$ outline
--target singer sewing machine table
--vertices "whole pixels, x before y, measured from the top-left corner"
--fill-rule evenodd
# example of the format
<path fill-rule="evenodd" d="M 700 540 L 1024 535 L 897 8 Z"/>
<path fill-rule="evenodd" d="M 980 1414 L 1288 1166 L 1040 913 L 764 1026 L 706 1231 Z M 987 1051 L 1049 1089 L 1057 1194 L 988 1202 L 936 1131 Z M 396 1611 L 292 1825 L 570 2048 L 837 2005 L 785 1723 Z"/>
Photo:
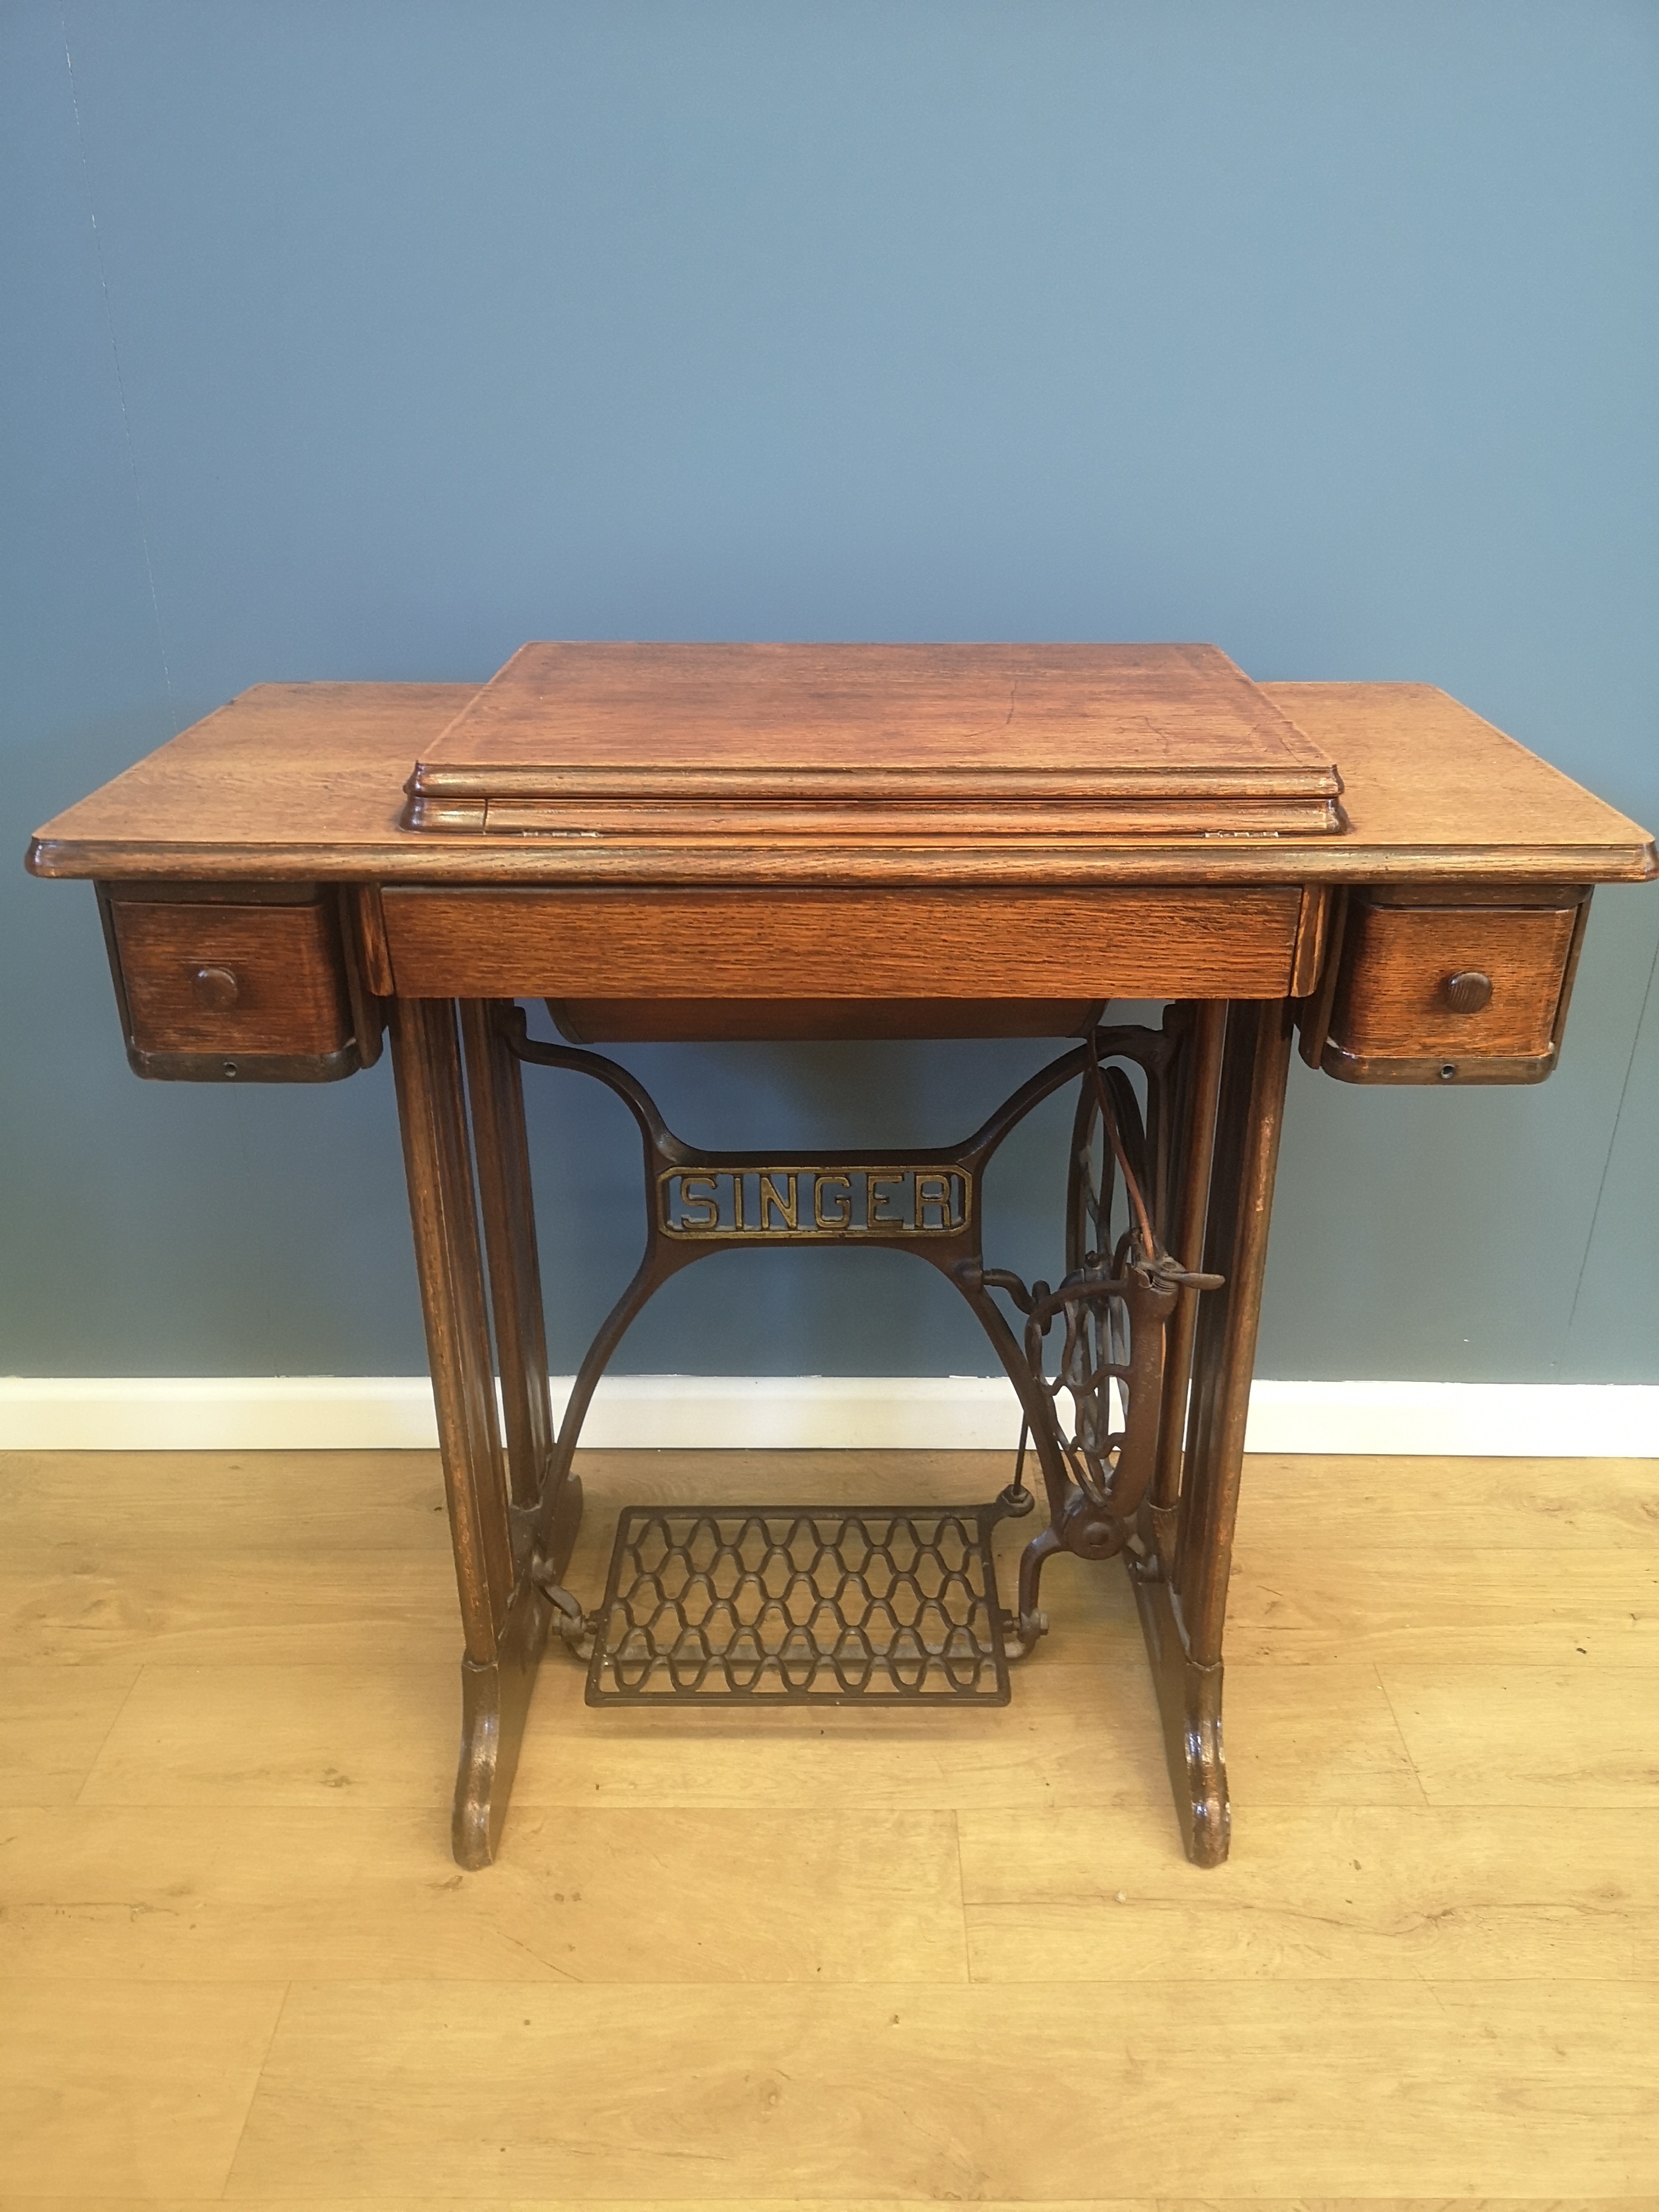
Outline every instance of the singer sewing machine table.
<path fill-rule="evenodd" d="M 1127 1560 L 1156 1678 L 1177 1811 L 1192 1858 L 1224 1858 L 1229 1820 L 1221 1735 L 1223 1615 L 1289 1053 L 1347 1082 L 1450 1085 L 1537 1081 L 1554 1067 L 1593 885 L 1656 872 L 1645 834 L 1441 692 L 1413 684 L 1250 684 L 1209 647 L 526 647 L 491 684 L 268 684 L 246 693 L 39 831 L 27 862 L 36 874 L 95 880 L 131 1064 L 151 1079 L 326 1081 L 370 1063 L 389 1030 L 465 1640 L 455 1856 L 477 1868 L 496 1851 L 536 1668 L 552 1629 L 590 1654 L 590 1697 L 1006 1698 L 1009 1668 L 1043 1633 L 1038 1577 L 1054 1553 Z M 1020 1472 L 992 1506 L 624 1513 L 604 1605 L 590 1614 L 562 1584 L 581 1506 L 570 1458 L 593 1385 L 631 1316 L 661 1279 L 717 1249 L 781 1242 L 883 1244 L 927 1261 L 969 1302 L 1018 1396 L 1048 1511 L 1005 1612 L 989 1561 L 991 1522 L 1035 1504 Z M 590 1047 L 637 1038 L 987 1036 L 1073 1041 L 982 1128 L 956 1146 L 836 1157 L 696 1152 L 670 1133 L 634 1078 Z M 545 1062 L 608 1082 L 638 1121 L 647 1166 L 647 1256 L 588 1356 L 557 1430 L 550 1407 L 520 1078 Z M 1060 1280 L 1025 1284 L 981 1251 L 980 1186 L 997 1143 L 1032 1104 L 1077 1082 Z M 1159 1029 L 1112 1025 L 1111 1000 L 1166 1001 Z M 559 1036 L 533 1036 L 523 1001 L 547 1000 Z"/>

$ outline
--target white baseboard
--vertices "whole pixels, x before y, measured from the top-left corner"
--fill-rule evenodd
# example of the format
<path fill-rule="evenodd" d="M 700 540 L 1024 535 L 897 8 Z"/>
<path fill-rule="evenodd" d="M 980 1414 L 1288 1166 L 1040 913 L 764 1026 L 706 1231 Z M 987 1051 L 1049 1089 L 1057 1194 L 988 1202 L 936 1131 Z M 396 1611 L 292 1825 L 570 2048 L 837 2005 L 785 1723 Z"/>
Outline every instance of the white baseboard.
<path fill-rule="evenodd" d="M 436 1435 L 428 1382 L 418 1377 L 0 1378 L 0 1450 L 433 1449 Z M 592 1448 L 1009 1449 L 1017 1443 L 1018 1413 L 1011 1388 L 1000 1377 L 773 1377 L 615 1376 L 601 1384 L 583 1435 Z M 1462 1384 L 1397 1382 L 1262 1382 L 1254 1386 L 1247 1441 L 1252 1452 L 1540 1457 L 1659 1457 L 1659 1386 Z M 570 1378 L 554 1377 L 555 1405 L 562 1404 Z"/>

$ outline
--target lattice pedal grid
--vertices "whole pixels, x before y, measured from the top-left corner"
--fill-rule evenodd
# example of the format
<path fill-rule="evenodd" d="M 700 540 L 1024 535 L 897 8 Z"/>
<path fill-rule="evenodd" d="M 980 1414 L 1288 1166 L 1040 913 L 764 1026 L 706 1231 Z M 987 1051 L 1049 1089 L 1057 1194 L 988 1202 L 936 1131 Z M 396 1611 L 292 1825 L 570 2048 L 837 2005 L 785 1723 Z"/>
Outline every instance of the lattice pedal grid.
<path fill-rule="evenodd" d="M 991 1544 L 994 1507 L 633 1506 L 622 1511 L 587 1675 L 587 1703 L 745 1699 L 757 1703 L 1008 1703 L 1009 1679 Z"/>

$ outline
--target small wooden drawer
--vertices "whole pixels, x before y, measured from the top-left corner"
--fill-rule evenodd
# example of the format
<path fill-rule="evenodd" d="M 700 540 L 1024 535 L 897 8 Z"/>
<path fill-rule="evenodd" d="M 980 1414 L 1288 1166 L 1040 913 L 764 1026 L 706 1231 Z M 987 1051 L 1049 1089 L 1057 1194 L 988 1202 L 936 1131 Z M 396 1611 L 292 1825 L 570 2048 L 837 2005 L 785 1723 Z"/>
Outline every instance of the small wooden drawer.
<path fill-rule="evenodd" d="M 307 885 L 238 887 L 122 884 L 100 886 L 100 898 L 131 1066 L 143 1077 L 185 1080 L 325 1081 L 348 1075 L 374 1057 L 380 1040 L 376 1020 L 369 1050 L 360 1048 L 366 999 L 348 969 L 337 898 Z"/>
<path fill-rule="evenodd" d="M 1589 897 L 1588 890 L 1551 886 L 1438 903 L 1378 890 L 1351 894 L 1333 948 L 1326 988 L 1309 1004 L 1303 1020 L 1304 1056 L 1340 1079 L 1365 1083 L 1523 1083 L 1541 1080 L 1555 1066 Z"/>

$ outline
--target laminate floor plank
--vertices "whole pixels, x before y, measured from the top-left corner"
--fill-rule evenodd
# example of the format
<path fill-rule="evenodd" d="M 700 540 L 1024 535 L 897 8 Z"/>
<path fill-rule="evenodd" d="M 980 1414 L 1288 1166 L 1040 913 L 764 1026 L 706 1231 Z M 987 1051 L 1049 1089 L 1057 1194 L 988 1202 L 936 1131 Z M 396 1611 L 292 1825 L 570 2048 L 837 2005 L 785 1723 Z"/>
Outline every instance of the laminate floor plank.
<path fill-rule="evenodd" d="M 1659 2212 L 1659 2197 L 1210 2197 L 1045 2200 L 1042 2212 Z M 401 2195 L 370 2199 L 307 2197 L 304 2212 L 653 2212 L 663 2200 L 441 2197 Z M 744 2212 L 938 2212 L 934 2200 L 759 2198 L 675 2199 L 676 2212 L 727 2212 L 739 2202 Z M 200 2212 L 201 2199 L 76 2197 L 76 2212 Z M 64 2212 L 63 2198 L 0 2195 L 0 2212 Z M 238 2197 L 239 2212 L 295 2212 L 295 2199 L 286 2197 Z M 978 2200 L 975 2212 L 1029 2212 L 1030 2200 Z"/>
<path fill-rule="evenodd" d="M 1244 1802 L 1269 1805 L 1421 1804 L 1422 1787 L 1377 1672 L 1368 1662 L 1334 1661 L 1316 1670 L 1249 1662 L 1226 1665 L 1224 1680 L 1225 1739 L 1231 1793 Z"/>
<path fill-rule="evenodd" d="M 98 1557 L 0 1565 L 0 1662 L 154 1660 L 183 1663 L 305 1662 L 325 1638 L 330 1654 L 349 1661 L 442 1659 L 453 1645 L 454 1575 L 447 1554 L 434 1551 L 325 1554 L 235 1551 L 205 1576 L 191 1558 L 131 1547 Z M 1267 1553 L 1242 1547 L 1236 1559 L 1228 1616 L 1230 1657 L 1293 1665 L 1343 1660 L 1563 1660 L 1587 1655 L 1604 1665 L 1659 1666 L 1659 1565 L 1625 1552 L 1578 1552 L 1570 1578 L 1551 1554 L 1443 1548 L 1425 1558 L 1397 1551 L 1293 1553 L 1284 1545 Z M 1064 1558 L 1050 1565 L 1042 1594 L 1053 1626 L 1041 1656 L 1066 1663 L 1139 1653 L 1139 1632 L 1127 1579 L 1115 1565 L 1095 1570 Z M 609 1534 L 581 1546 L 569 1576 L 589 1594 L 603 1585 Z M 1005 1534 L 999 1544 L 999 1579 L 1013 1589 L 1019 1537 Z"/>
<path fill-rule="evenodd" d="M 442 1813 L 335 1804 L 321 1808 L 85 1807 L 12 1815 L 0 1828 L 0 1975 L 65 1980 L 565 1980 L 599 1983 L 965 1981 L 966 1967 L 955 1817 L 949 1814 L 678 1810 L 522 1812 L 514 1818 L 512 1850 L 483 1878 L 464 1877 L 449 1860 Z"/>
<path fill-rule="evenodd" d="M 325 1638 L 331 1655 L 350 1660 L 443 1658 L 453 1645 L 453 1571 L 447 1554 L 432 1551 L 327 1555 L 234 1552 L 205 1575 L 191 1558 L 131 1547 L 100 1557 L 0 1565 L 0 1662 L 155 1660 L 184 1663 L 305 1662 Z M 1443 1549 L 1425 1559 L 1394 1551 L 1291 1555 L 1285 1546 L 1267 1555 L 1245 1548 L 1237 1556 L 1228 1616 L 1230 1657 L 1293 1665 L 1343 1660 L 1563 1660 L 1587 1655 L 1602 1664 L 1659 1665 L 1659 1568 L 1626 1553 L 1579 1551 L 1570 1579 L 1549 1554 Z M 1063 1558 L 1050 1565 L 1042 1593 L 1053 1626 L 1042 1656 L 1071 1662 L 1139 1653 L 1139 1632 L 1127 1579 L 1115 1565 L 1096 1571 Z M 597 1539 L 580 1550 L 569 1577 L 583 1591 L 601 1587 L 609 1551 Z M 1018 1538 L 1005 1534 L 999 1545 L 999 1577 L 1006 1590 L 1014 1586 Z"/>
<path fill-rule="evenodd" d="M 441 1473 L 435 1450 L 325 1452 L 15 1452 L 0 1455 L 0 1519 L 12 1543 L 62 1543 L 70 1522 L 80 1540 L 100 1540 L 109 1528 L 129 1528 L 136 1542 L 218 1552 L 246 1541 L 259 1548 L 361 1548 L 428 1541 L 447 1556 Z M 1483 1548 L 1562 1550 L 1659 1546 L 1659 1462 L 1644 1459 L 1502 1459 L 1253 1454 L 1247 1461 L 1240 1507 L 1240 1542 L 1277 1530 L 1300 1546 L 1411 1550 L 1445 1541 L 1459 1522 L 1478 1526 Z M 1008 1480 L 1012 1455 L 1002 1452 L 706 1451 L 581 1451 L 576 1462 L 591 1493 L 607 1504 L 738 1496 L 854 1501 L 895 1495 L 896 1479 L 918 1502 L 991 1498 Z"/>
<path fill-rule="evenodd" d="M 1164 1980 L 1175 1961 L 1200 1978 L 1651 1982 L 1659 1970 L 1659 1863 L 1644 1813 L 1575 1808 L 1508 1812 L 1500 1821 L 1484 1809 L 1388 1806 L 1283 1808 L 1256 1803 L 1241 1820 L 1229 1862 L 1198 1883 L 1138 1823 L 1093 1810 L 963 1810 L 957 1815 L 970 1957 L 976 1982 Z"/>
<path fill-rule="evenodd" d="M 58 1666 L 9 1662 L 0 1664 L 0 1806 L 37 1806 L 66 1803 L 76 1798 L 137 1681 L 140 1670 L 136 1665 Z"/>
<path fill-rule="evenodd" d="M 1601 1666 L 1659 1667 L 1659 1550 L 1577 1548 L 1569 1568 L 1552 1552 L 1494 1549 L 1454 1541 L 1416 1551 L 1297 1543 L 1281 1534 L 1272 1543 L 1240 1543 L 1235 1553 L 1225 1639 L 1230 1665 L 1244 1660 L 1296 1665 L 1364 1657 L 1377 1662 L 1571 1662 L 1585 1656 Z"/>
<path fill-rule="evenodd" d="M 0 1569 L 0 1661 L 154 1661 L 206 1665 L 307 1662 L 325 1647 L 331 1662 L 349 1664 L 421 1661 L 441 1664 L 452 1655 L 454 1641 L 454 1570 L 446 1550 L 320 1553 L 229 1550 L 204 1569 L 202 1555 L 130 1547 L 70 1562 L 21 1564 L 15 1556 Z"/>
<path fill-rule="evenodd" d="M 362 2212 L 368 2203 L 378 2212 L 652 2212 L 663 2200 L 481 2197 L 403 2194 L 371 2199 L 307 2196 L 304 2212 Z M 773 2197 L 741 2199 L 744 2212 L 938 2212 L 933 2200 Z M 1049 2200 L 1042 2212 L 1206 2212 L 1204 2207 L 1143 2199 Z M 202 2199 L 76 2197 L 75 2212 L 198 2212 Z M 21 2197 L 0 2193 L 0 2212 L 64 2212 L 62 2197 Z M 237 2197 L 239 2212 L 296 2212 L 293 2197 Z M 676 2212 L 727 2212 L 736 2200 L 723 2197 L 701 2200 L 675 2199 Z M 1547 2209 L 1536 2203 L 1469 2206 L 1467 2212 L 1564 2212 L 1559 2205 Z M 980 2200 L 975 2212 L 1028 2212 L 1026 2200 Z M 1650 2207 L 1600 2199 L 1596 2212 L 1659 2212 L 1659 2199 Z M 1364 2212 L 1449 2212 L 1444 2204 L 1392 2207 L 1367 2205 Z M 1300 2212 L 1286 2203 L 1262 2208 L 1262 2212 Z M 1328 2212 L 1361 2212 L 1358 2204 L 1328 2208 Z"/>
<path fill-rule="evenodd" d="M 179 2212 L 223 2198 L 270 2212 L 910 2211 L 951 2199 L 1055 2212 L 1659 2211 L 1659 1854 L 1654 1853 L 1659 1466 L 1638 1462 L 1254 1460 L 1247 1469 L 1228 1638 L 1226 1731 L 1236 1820 L 1231 1863 L 1200 1873 L 1181 1857 L 1148 1670 L 1122 1569 L 1055 1561 L 1043 1589 L 1054 1627 L 1000 1710 L 681 1714 L 586 1707 L 580 1668 L 556 1652 L 542 1670 L 499 1863 L 464 1876 L 447 1856 L 460 1643 L 436 1455 L 429 1453 L 14 1455 L 0 1479 L 0 2212 Z M 1006 1454 L 590 1454 L 581 1462 L 590 1502 L 571 1582 L 598 1589 L 620 1503 L 986 1499 L 1008 1479 Z M 1031 1521 L 998 1532 L 1005 1598 Z"/>
<path fill-rule="evenodd" d="M 294 1985 L 265 2064 L 228 2184 L 227 2196 L 467 2194 L 486 2172 L 507 2197 L 758 2197 L 780 2195 L 1046 2200 L 1109 2190 L 1118 2197 L 1285 2194 L 1631 2194 L 1659 2188 L 1659 2081 L 1648 2061 L 1659 2032 L 1659 1991 L 1630 1985 L 1298 1984 L 1291 2003 L 1282 1987 L 1170 1983 L 1079 1985 L 627 1990 L 533 1984 Z"/>
<path fill-rule="evenodd" d="M 1412 1456 L 1250 1455 L 1245 1463 L 1237 1527 L 1241 1545 L 1267 1535 L 1298 1547 L 1419 1551 L 1460 1540 L 1459 1530 L 1478 1530 L 1480 1545 L 1490 1550 L 1636 1548 L 1651 1553 L 1659 1544 L 1659 1461 L 1650 1459 L 1544 1459 Z"/>
<path fill-rule="evenodd" d="M 89 1557 L 125 1551 L 204 1553 L 221 1559 L 245 1549 L 264 1553 L 288 1551 L 310 1559 L 331 1552 L 424 1549 L 449 1559 L 441 1466 L 436 1451 L 343 1451 L 17 1452 L 0 1454 L 0 1524 L 7 1530 L 9 1552 L 67 1550 Z"/>
<path fill-rule="evenodd" d="M 93 1984 L 13 1980 L 0 1984 L 0 2191 L 81 2202 L 112 2192 L 133 2197 L 217 2197 L 225 2182 L 283 1999 L 283 1986 L 103 1982 Z"/>
<path fill-rule="evenodd" d="M 582 1669 L 555 1651 L 539 1674 L 514 1795 L 515 1808 L 605 1805 L 951 1810 L 959 1804 L 1146 1804 L 1167 1814 L 1167 1784 L 1151 1677 L 1139 1653 L 1109 1667 L 1060 1666 L 1046 1649 L 1024 1668 L 1008 1707 L 720 1713 L 586 1707 Z M 392 1665 L 145 1666 L 92 1762 L 78 1796 L 85 1805 L 435 1805 L 447 1800 L 453 1767 L 459 1692 L 453 1661 Z M 1333 1665 L 1317 1671 L 1249 1665 L 1229 1671 L 1229 1717 L 1235 1789 L 1260 1802 L 1420 1802 L 1420 1787 L 1374 1668 Z"/>
<path fill-rule="evenodd" d="M 1023 1802 L 1029 1789 L 1069 1788 L 1095 1802 L 1126 1794 L 1161 1805 L 1164 1785 L 1145 1662 L 1117 1670 L 1053 1668 L 1011 1707 L 973 1711 L 692 1714 L 594 1711 L 582 1703 L 582 1670 L 553 1652 L 538 1681 L 514 1806 L 587 1807 L 597 1802 L 713 1807 L 952 1808 L 962 1795 L 992 1788 Z M 338 1669 L 328 1665 L 150 1666 L 142 1670 L 115 1727 L 100 1712 L 103 1741 L 81 1794 L 86 1805 L 441 1805 L 447 1801 L 459 1706 L 453 1656 L 431 1665 Z M 1370 1721 L 1387 1723 L 1386 1704 L 1375 1692 Z M 93 1669 L 57 1669 L 74 1685 Z M 124 1698 L 136 1670 L 118 1679 Z"/>
<path fill-rule="evenodd" d="M 1041 2212 L 1659 2212 L 1659 2196 L 1359 2197 L 1208 2197 L 1044 2200 Z M 403 2194 L 371 2199 L 309 2197 L 302 2200 L 307 2212 L 654 2212 L 664 2200 L 435 2197 Z M 674 2200 L 676 2212 L 728 2212 L 739 2202 L 744 2212 L 937 2212 L 935 2199 L 723 2198 Z M 203 2199 L 77 2197 L 75 2212 L 199 2212 Z M 0 2194 L 0 2212 L 64 2212 L 63 2198 Z M 237 2197 L 238 2212 L 295 2212 L 296 2200 L 290 2197 Z M 1030 2199 L 976 2201 L 975 2212 L 1030 2212 Z"/>
<path fill-rule="evenodd" d="M 1494 1550 L 1659 1549 L 1659 1461 L 1251 1454 L 1246 1461 L 1239 1515 L 1241 1542 L 1270 1533 L 1315 1548 L 1414 1551 L 1453 1540 L 1459 1524 L 1478 1528 L 1480 1547 Z M 1002 1488 L 1011 1471 L 1011 1455 L 996 1452 L 757 1452 L 600 1451 L 577 1455 L 590 1494 L 613 1503 L 748 1496 L 732 1486 L 747 1483 L 755 1496 L 856 1501 L 912 1492 L 918 1501 L 988 1498 Z"/>
<path fill-rule="evenodd" d="M 1166 1790 L 1152 1695 L 1144 1662 L 1115 1669 L 1054 1668 L 1011 1706 L 970 1711 L 689 1713 L 593 1710 L 583 1704 L 583 1668 L 554 1651 L 539 1675 L 513 1800 L 516 1809 L 614 1805 L 743 1808 L 947 1811 L 979 1792 L 1024 1803 L 1032 1790 L 1102 1802 L 1126 1796 L 1161 1807 Z M 146 1666 L 79 1791 L 82 1804 L 162 1806 L 447 1805 L 459 1725 L 459 1669 L 453 1656 L 443 1664 L 338 1668 L 327 1665 Z M 1372 1677 L 1364 1721 L 1392 1733 L 1391 1717 Z"/>
<path fill-rule="evenodd" d="M 959 1805 L 1142 1804 L 1156 1808 L 1155 1832 L 1174 1833 L 1156 1705 L 1144 1654 L 1138 1650 L 1111 1666 L 1066 1665 L 1047 1644 L 1017 1670 L 1013 1698 L 1006 1708 L 915 1710 L 866 1715 L 856 1709 L 726 1715 L 586 1707 L 580 1669 L 544 1668 L 521 1756 L 514 1801 L 519 1806 L 604 1803 L 809 1806 L 826 1803 L 948 1808 Z M 1229 1740 L 1235 1792 L 1249 1802 L 1421 1802 L 1421 1790 L 1375 1670 L 1364 1664 L 1305 1671 L 1250 1666 L 1228 1671 Z"/>
<path fill-rule="evenodd" d="M 258 1664 L 144 1667 L 91 1766 L 78 1797 L 84 1804 L 258 1806 L 348 1804 L 445 1806 L 451 1797 L 459 1723 L 459 1667 L 453 1656 L 404 1665 Z"/>
<path fill-rule="evenodd" d="M 1659 1813 L 1659 1668 L 1600 1668 L 1585 1658 L 1572 1667 L 1454 1664 L 1441 1668 L 1387 1663 L 1381 1674 L 1430 1803 L 1446 1806 L 1620 1807 Z"/>

